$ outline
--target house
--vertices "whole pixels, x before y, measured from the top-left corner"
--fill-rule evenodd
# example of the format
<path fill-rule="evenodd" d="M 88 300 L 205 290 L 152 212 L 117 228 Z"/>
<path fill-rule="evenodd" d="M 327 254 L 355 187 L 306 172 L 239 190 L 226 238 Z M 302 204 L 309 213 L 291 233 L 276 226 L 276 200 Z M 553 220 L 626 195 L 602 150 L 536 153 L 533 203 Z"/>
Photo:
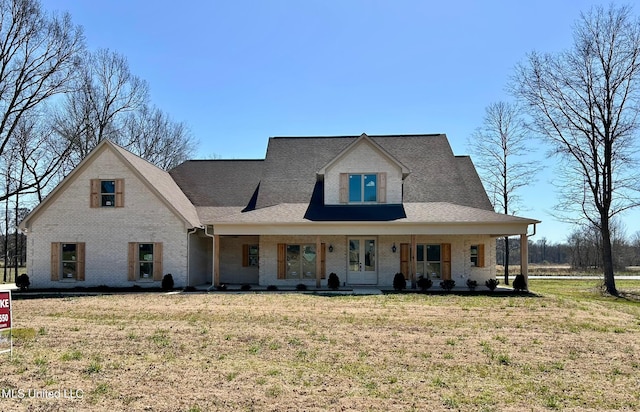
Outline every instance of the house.
<path fill-rule="evenodd" d="M 191 160 L 166 173 L 108 140 L 101 143 L 24 220 L 20 226 L 28 236 L 28 272 L 33 287 L 118 286 L 158 286 L 164 274 L 172 273 L 176 287 L 227 284 L 294 286 L 301 283 L 317 287 L 325 287 L 328 274 L 335 271 L 344 285 L 392 285 L 395 273 L 402 272 L 413 284 L 420 275 L 438 279 L 453 279 L 460 286 L 469 278 L 481 283 L 495 276 L 495 238 L 506 235 L 520 235 L 524 263 L 527 259 L 527 233 L 534 231 L 538 220 L 495 213 L 469 156 L 455 156 L 444 134 L 362 136 L 318 137 L 270 137 L 265 160 Z"/>

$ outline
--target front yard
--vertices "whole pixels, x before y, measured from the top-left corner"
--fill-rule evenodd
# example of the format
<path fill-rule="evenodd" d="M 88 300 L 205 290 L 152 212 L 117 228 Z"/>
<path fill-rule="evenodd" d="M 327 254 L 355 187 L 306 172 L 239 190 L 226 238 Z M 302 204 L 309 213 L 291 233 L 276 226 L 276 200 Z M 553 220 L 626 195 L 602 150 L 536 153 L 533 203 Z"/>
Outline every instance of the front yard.
<path fill-rule="evenodd" d="M 391 410 L 633 410 L 640 401 L 640 304 L 631 300 L 597 297 L 593 281 L 563 281 L 562 287 L 553 281 L 531 280 L 530 288 L 538 297 L 397 294 L 373 296 L 320 296 L 300 293 L 184 294 L 145 293 L 50 299 L 14 300 L 13 309 L 15 331 L 13 360 L 6 353 L 0 365 L 1 410 L 143 410 L 166 411 L 252 410 L 264 411 Z M 640 281 L 619 281 L 620 289 L 640 291 Z"/>

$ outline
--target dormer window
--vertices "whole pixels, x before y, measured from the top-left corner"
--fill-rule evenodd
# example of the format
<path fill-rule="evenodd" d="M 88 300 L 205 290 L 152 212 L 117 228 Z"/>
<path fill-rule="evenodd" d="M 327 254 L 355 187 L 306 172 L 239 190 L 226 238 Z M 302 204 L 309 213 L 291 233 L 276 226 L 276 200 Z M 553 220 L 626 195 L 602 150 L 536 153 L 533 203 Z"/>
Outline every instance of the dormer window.
<path fill-rule="evenodd" d="M 377 174 L 349 174 L 349 203 L 373 202 L 377 202 L 377 192 L 378 194 L 377 185 Z"/>

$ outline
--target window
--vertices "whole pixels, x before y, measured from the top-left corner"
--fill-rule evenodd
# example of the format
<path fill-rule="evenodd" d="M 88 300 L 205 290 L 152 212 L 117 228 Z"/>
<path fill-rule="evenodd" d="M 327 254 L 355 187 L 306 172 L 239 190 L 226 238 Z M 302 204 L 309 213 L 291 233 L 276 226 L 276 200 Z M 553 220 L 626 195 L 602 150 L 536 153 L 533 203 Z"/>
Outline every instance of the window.
<path fill-rule="evenodd" d="M 138 259 L 138 276 L 145 279 L 152 278 L 153 272 L 153 264 L 154 260 L 153 249 L 153 243 L 143 243 L 138 245 L 139 252 Z"/>
<path fill-rule="evenodd" d="M 147 280 L 151 280 L 158 281 L 162 280 L 162 243 L 139 243 L 131 242 L 129 245 L 129 268 L 128 281 Z"/>
<path fill-rule="evenodd" d="M 316 275 L 316 249 L 315 245 L 287 245 L 287 249 L 286 253 L 287 259 L 287 266 L 286 279 L 315 279 Z"/>
<path fill-rule="evenodd" d="M 471 266 L 478 267 L 485 267 L 484 248 L 484 244 L 480 244 L 478 245 L 472 245 L 470 248 L 470 260 Z"/>
<path fill-rule="evenodd" d="M 417 256 L 417 268 L 416 275 L 418 276 L 422 275 L 434 278 L 441 278 L 442 271 L 441 270 L 441 244 L 418 244 L 416 252 Z"/>
<path fill-rule="evenodd" d="M 63 243 L 61 249 L 62 247 L 62 277 L 66 279 L 75 279 L 77 275 L 77 244 L 73 243 Z"/>
<path fill-rule="evenodd" d="M 84 281 L 85 271 L 85 243 L 69 243 L 53 242 L 51 245 L 51 281 L 68 280 Z"/>
<path fill-rule="evenodd" d="M 102 180 L 100 179 L 91 179 L 91 189 L 90 206 L 93 208 L 103 207 L 108 208 L 113 207 L 117 208 L 124 207 L 124 179 L 118 179 Z"/>
<path fill-rule="evenodd" d="M 349 174 L 349 203 L 368 202 L 377 202 L 377 174 Z"/>
<path fill-rule="evenodd" d="M 386 173 L 382 172 L 381 173 L 361 174 L 357 174 L 341 173 L 339 183 L 339 199 L 340 203 L 386 203 L 387 199 L 386 186 Z"/>
<path fill-rule="evenodd" d="M 111 180 L 102 180 L 100 183 L 100 188 L 101 188 L 100 192 L 101 206 L 104 207 L 115 207 L 115 181 Z"/>
<path fill-rule="evenodd" d="M 242 252 L 242 267 L 259 267 L 259 249 L 258 245 L 252 245 L 244 244 Z"/>

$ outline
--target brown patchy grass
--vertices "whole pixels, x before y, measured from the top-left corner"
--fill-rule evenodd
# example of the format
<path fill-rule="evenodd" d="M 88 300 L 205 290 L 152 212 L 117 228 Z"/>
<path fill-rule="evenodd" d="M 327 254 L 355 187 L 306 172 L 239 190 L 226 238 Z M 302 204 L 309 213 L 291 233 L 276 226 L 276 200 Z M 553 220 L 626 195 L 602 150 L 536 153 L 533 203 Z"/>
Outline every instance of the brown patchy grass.
<path fill-rule="evenodd" d="M 537 297 L 509 297 L 401 294 L 381 296 L 357 296 L 327 297 L 305 294 L 163 294 L 157 293 L 14 301 L 14 326 L 18 328 L 12 361 L 7 354 L 0 364 L 0 388 L 4 390 L 82 390 L 82 398 L 0 398 L 0 410 L 214 411 L 219 410 L 276 411 L 347 411 L 474 410 L 478 411 L 565 410 L 634 410 L 640 403 L 640 304 L 621 299 L 601 298 L 594 292 L 594 283 L 574 283 L 581 293 L 567 296 L 556 284 L 533 280 L 531 289 L 542 293 Z M 640 281 L 624 286 L 639 289 Z"/>

